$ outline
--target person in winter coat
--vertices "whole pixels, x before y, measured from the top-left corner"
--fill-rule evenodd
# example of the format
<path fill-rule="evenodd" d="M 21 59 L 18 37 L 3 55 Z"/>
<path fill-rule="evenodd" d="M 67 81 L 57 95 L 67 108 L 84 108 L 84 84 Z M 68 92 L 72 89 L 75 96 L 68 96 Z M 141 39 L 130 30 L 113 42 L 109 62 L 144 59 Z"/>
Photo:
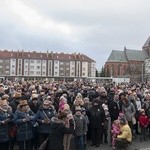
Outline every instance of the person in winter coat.
<path fill-rule="evenodd" d="M 12 110 L 14 114 L 17 109 L 17 105 L 18 106 L 22 96 L 21 93 L 16 92 L 13 96 L 13 98 L 12 103 L 11 101 L 9 105 L 12 107 Z"/>
<path fill-rule="evenodd" d="M 140 140 L 141 141 L 146 140 L 146 131 L 149 124 L 149 120 L 147 115 L 145 114 L 145 110 L 143 109 L 140 110 L 141 113 L 139 117 L 139 124 L 141 129 Z"/>
<path fill-rule="evenodd" d="M 131 130 L 128 124 L 127 123 L 126 119 L 124 118 L 120 118 L 119 122 L 120 120 L 120 128 L 121 132 L 117 137 L 116 142 L 116 146 L 118 149 L 127 150 L 128 145 L 132 142 L 132 135 Z"/>
<path fill-rule="evenodd" d="M 43 103 L 43 104 L 41 108 L 40 107 L 36 115 L 36 120 L 39 125 L 38 127 L 39 137 L 38 135 L 39 139 L 39 145 L 40 145 L 48 138 L 50 130 L 50 124 L 51 118 L 55 116 L 55 112 L 54 108 L 49 104 L 52 103 L 48 100 L 44 100 Z"/>
<path fill-rule="evenodd" d="M 61 102 L 61 105 L 58 106 L 60 106 L 59 110 L 59 114 L 60 113 L 64 112 L 67 113 L 67 116 L 64 122 L 66 127 L 69 128 L 70 128 L 70 121 L 73 122 L 74 122 L 73 116 L 71 110 L 70 111 L 70 106 L 66 103 L 62 104 L 62 100 Z M 70 150 L 70 143 L 72 135 L 70 134 L 66 134 L 65 133 L 63 142 L 64 144 L 64 150 Z"/>
<path fill-rule="evenodd" d="M 39 109 L 40 106 L 38 102 L 38 95 L 36 94 L 32 94 L 31 98 L 30 99 L 29 106 L 31 110 L 32 110 L 35 115 Z M 31 141 L 32 148 L 33 146 L 35 150 L 39 149 L 38 148 L 38 123 L 36 122 L 32 128 L 33 134 L 32 143 Z"/>
<path fill-rule="evenodd" d="M 119 101 L 119 97 L 118 93 L 115 93 L 114 98 L 109 104 L 108 106 L 111 119 L 111 122 L 113 122 L 113 121 L 118 119 L 119 114 L 120 110 Z"/>
<path fill-rule="evenodd" d="M 9 126 L 10 128 L 9 123 L 11 122 L 12 118 L 12 110 L 10 106 L 8 106 L 8 104 L 6 100 L 0 100 L 0 150 L 9 150 L 9 128 L 10 130 Z"/>
<path fill-rule="evenodd" d="M 105 119 L 104 126 L 103 130 L 104 128 L 102 138 L 102 142 L 103 140 L 103 136 L 104 138 L 104 142 L 109 144 L 110 146 L 110 141 L 111 137 L 110 136 L 111 124 L 111 120 L 110 115 L 108 110 L 108 106 L 104 104 L 102 106 L 104 110 L 105 114 Z"/>
<path fill-rule="evenodd" d="M 32 94 L 32 95 L 28 104 L 29 104 L 30 109 L 36 114 L 39 109 L 40 105 L 38 102 L 38 95 L 36 94 Z"/>
<path fill-rule="evenodd" d="M 100 146 L 100 142 L 102 142 L 102 138 L 101 140 L 102 137 L 104 125 L 105 119 L 105 114 L 104 109 L 100 105 L 98 101 L 99 100 L 95 100 L 92 102 L 92 106 L 89 112 L 89 118 L 91 129 L 91 136 L 92 134 L 91 138 L 92 142 L 91 146 L 92 146 L 96 145 L 94 146 L 98 147 Z"/>
<path fill-rule="evenodd" d="M 85 123 L 86 121 L 85 126 L 86 124 L 85 128 L 86 126 L 85 132 L 83 138 L 84 146 L 84 150 L 87 150 L 87 135 L 89 122 L 89 119 L 86 113 L 86 109 L 84 108 L 82 108 L 82 114 L 85 118 Z"/>
<path fill-rule="evenodd" d="M 58 114 L 58 117 L 52 117 L 50 125 L 50 130 L 48 138 L 48 142 L 46 150 L 64 150 L 63 139 L 65 134 L 69 134 L 73 133 L 74 129 L 74 125 L 71 121 L 70 124 L 70 128 L 65 127 L 65 126 L 64 122 L 67 116 L 67 113 L 63 112 L 62 112 Z"/>
<path fill-rule="evenodd" d="M 129 99 L 125 97 L 123 100 L 122 108 L 122 112 L 124 113 L 130 127 L 133 134 L 133 125 L 132 120 L 134 116 L 135 118 L 135 115 L 136 111 L 134 106 L 130 101 Z"/>
<path fill-rule="evenodd" d="M 82 107 L 80 108 L 84 107 L 84 103 L 81 93 L 78 93 L 75 99 L 74 104 L 72 108 L 72 113 L 75 114 L 75 110 L 77 106 L 78 109 L 78 107 Z"/>
<path fill-rule="evenodd" d="M 19 150 L 27 150 L 31 149 L 31 140 L 33 136 L 32 131 L 32 126 L 35 122 L 34 123 L 35 117 L 34 113 L 30 110 L 30 109 L 28 105 L 27 100 L 21 100 L 18 106 L 18 108 L 15 113 L 14 116 L 14 121 L 16 125 L 17 123 L 18 129 L 17 136 L 17 140 L 19 144 Z"/>
<path fill-rule="evenodd" d="M 119 120 L 114 120 L 116 121 L 113 121 L 111 133 L 112 133 L 112 148 L 115 149 L 116 142 L 117 134 L 118 136 L 121 132 L 120 128 L 120 124 Z"/>
<path fill-rule="evenodd" d="M 84 143 L 83 139 L 84 135 L 86 132 L 86 120 L 85 116 L 83 116 L 81 112 L 82 112 L 82 108 L 79 106 L 80 107 L 76 107 L 74 116 L 72 117 L 74 117 L 75 125 L 75 136 L 74 134 L 75 140 L 75 146 L 76 150 L 84 150 Z"/>

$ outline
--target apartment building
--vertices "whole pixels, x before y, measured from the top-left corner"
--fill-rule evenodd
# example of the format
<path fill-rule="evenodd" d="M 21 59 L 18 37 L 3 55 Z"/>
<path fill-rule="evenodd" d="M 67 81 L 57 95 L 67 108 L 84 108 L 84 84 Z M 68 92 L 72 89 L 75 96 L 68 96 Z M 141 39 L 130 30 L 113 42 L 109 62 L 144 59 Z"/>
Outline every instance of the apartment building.
<path fill-rule="evenodd" d="M 95 70 L 96 62 L 87 56 L 83 54 L 75 54 L 77 53 L 70 54 L 60 53 L 48 52 L 48 51 L 44 53 L 33 51 L 34 52 L 16 51 L 0 50 L 0 76 L 3 76 L 9 78 L 16 77 L 31 78 L 43 78 L 41 77 L 49 78 L 76 78 L 76 77 L 80 78 L 95 77 Z"/>

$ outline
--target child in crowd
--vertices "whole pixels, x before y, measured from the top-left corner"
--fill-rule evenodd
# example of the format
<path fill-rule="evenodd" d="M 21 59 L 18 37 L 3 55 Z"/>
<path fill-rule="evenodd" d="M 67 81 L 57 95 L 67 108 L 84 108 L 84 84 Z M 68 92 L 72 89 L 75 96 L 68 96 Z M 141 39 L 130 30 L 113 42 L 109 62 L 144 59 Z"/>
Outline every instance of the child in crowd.
<path fill-rule="evenodd" d="M 112 135 L 112 148 L 115 149 L 115 143 L 117 136 L 118 135 L 119 135 L 121 131 L 120 130 L 120 124 L 119 120 L 115 120 L 112 125 L 112 131 L 111 129 Z"/>
<path fill-rule="evenodd" d="M 143 109 L 140 110 L 141 113 L 139 117 L 139 122 L 141 130 L 140 139 L 140 141 L 146 140 L 146 131 L 149 124 L 149 120 L 147 115 L 145 114 L 145 110 Z"/>
<path fill-rule="evenodd" d="M 87 115 L 86 114 L 86 109 L 84 108 L 82 108 L 82 114 L 85 118 L 86 124 L 85 128 L 86 126 L 85 132 L 83 136 L 84 150 L 88 149 L 87 148 L 87 134 L 89 122 L 89 119 Z"/>
<path fill-rule="evenodd" d="M 76 150 L 84 150 L 84 147 L 83 138 L 86 132 L 86 120 L 84 116 L 83 116 L 81 112 L 82 112 L 82 110 L 80 106 L 78 107 L 76 107 L 75 112 L 74 118 L 75 124 L 75 137 L 74 135 L 75 139 L 75 146 Z"/>

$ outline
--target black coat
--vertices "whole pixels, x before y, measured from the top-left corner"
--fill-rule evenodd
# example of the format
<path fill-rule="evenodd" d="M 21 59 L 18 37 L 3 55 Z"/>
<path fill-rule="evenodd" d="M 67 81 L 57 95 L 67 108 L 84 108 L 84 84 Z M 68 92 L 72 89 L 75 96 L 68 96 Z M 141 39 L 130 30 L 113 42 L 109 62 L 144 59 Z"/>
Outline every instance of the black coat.
<path fill-rule="evenodd" d="M 102 123 L 106 122 L 105 121 L 105 113 L 103 108 L 101 107 L 103 106 L 96 106 L 98 107 L 93 106 L 93 108 L 92 106 L 89 112 L 89 119 L 91 128 L 101 128 L 102 127 Z"/>
<path fill-rule="evenodd" d="M 64 134 L 70 134 L 74 131 L 73 130 L 65 127 L 64 123 L 60 120 L 54 117 L 53 117 L 51 121 L 50 127 L 51 131 L 50 132 L 49 139 L 48 143 L 47 148 L 46 150 L 64 150 L 63 142 Z"/>
<path fill-rule="evenodd" d="M 109 107 L 109 111 L 112 123 L 114 120 L 117 120 L 119 115 L 120 110 L 119 107 L 119 101 L 117 105 L 117 102 L 113 101 L 111 101 L 108 107 Z"/>

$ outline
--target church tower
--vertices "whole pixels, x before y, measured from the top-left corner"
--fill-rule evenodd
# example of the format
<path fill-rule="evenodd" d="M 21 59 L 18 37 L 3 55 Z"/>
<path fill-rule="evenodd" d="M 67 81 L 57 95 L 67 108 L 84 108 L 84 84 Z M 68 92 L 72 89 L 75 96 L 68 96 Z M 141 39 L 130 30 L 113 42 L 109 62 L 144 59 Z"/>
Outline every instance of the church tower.
<path fill-rule="evenodd" d="M 147 55 L 150 56 L 150 35 L 149 37 L 145 43 L 142 48 L 143 51 L 146 52 Z"/>

